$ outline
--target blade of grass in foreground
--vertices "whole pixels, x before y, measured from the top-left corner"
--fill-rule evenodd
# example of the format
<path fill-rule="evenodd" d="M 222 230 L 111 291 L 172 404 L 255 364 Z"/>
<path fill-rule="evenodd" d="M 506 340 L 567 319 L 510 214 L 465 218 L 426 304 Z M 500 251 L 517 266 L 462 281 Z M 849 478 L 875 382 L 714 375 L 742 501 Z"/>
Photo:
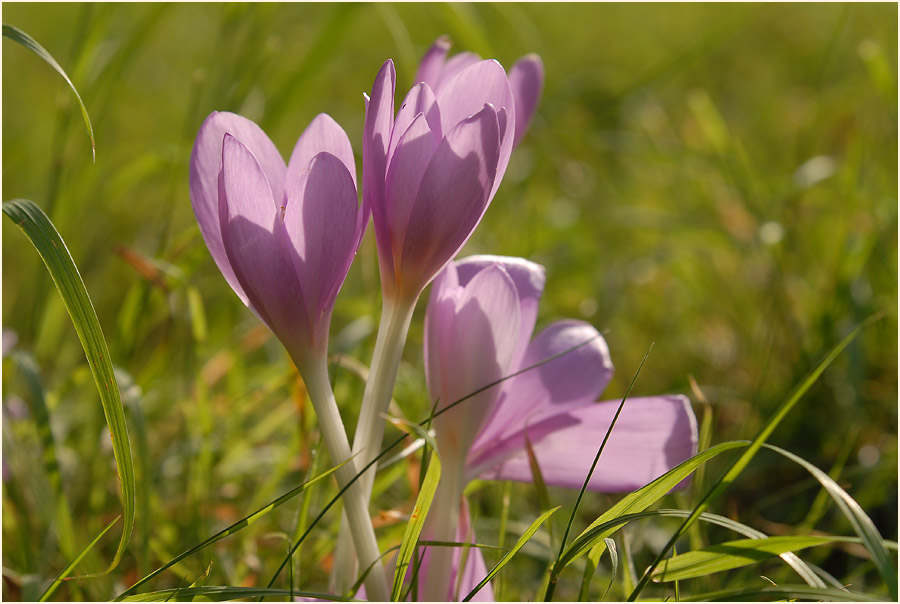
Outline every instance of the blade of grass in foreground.
<path fill-rule="evenodd" d="M 95 141 L 91 121 L 85 106 L 77 90 L 68 75 L 55 59 L 45 49 L 26 33 L 16 27 L 6 24 L 2 24 L 2 35 L 18 43 L 27 48 L 36 54 L 47 63 L 62 76 L 74 94 L 79 105 L 90 139 L 92 150 L 92 160 L 95 161 Z"/>
<path fill-rule="evenodd" d="M 292 489 L 262 508 L 243 518 L 194 547 L 187 550 L 148 575 L 138 581 L 117 597 L 115 601 L 127 600 L 129 595 L 133 593 L 137 588 L 156 576 L 194 553 L 226 537 L 237 532 L 253 523 L 260 518 L 288 501 L 312 485 L 335 472 L 341 465 L 332 468 Z"/>
<path fill-rule="evenodd" d="M 553 514 L 560 509 L 560 505 L 545 512 L 535 520 L 519 539 L 510 551 L 506 553 L 496 565 L 489 572 L 466 596 L 463 601 L 470 601 L 518 552 L 531 538 L 544 522 Z"/>
<path fill-rule="evenodd" d="M 30 200 L 18 199 L 3 203 L 2 209 L 25 234 L 37 250 L 45 264 L 71 318 L 82 345 L 99 392 L 101 403 L 110 433 L 121 488 L 124 511 L 124 523 L 122 535 L 113 560 L 101 576 L 116 568 L 123 555 L 130 538 L 134 523 L 135 499 L 135 477 L 130 443 L 123 408 L 108 349 L 97 317 L 79 272 L 62 238 L 44 212 Z"/>
<path fill-rule="evenodd" d="M 788 552 L 793 552 L 811 547 L 839 542 L 862 542 L 857 538 L 830 536 L 777 536 L 764 539 L 745 539 L 726 542 L 674 556 L 665 560 L 654 572 L 652 577 L 654 581 L 664 582 L 695 578 L 722 571 L 743 567 Z"/>
<path fill-rule="evenodd" d="M 780 586 L 748 587 L 729 590 L 724 590 L 682 598 L 682 601 L 692 602 L 697 601 L 736 601 L 740 602 L 753 601 L 773 601 L 784 600 L 791 601 L 802 600 L 825 601 L 860 601 L 865 602 L 882 601 L 882 599 L 871 595 L 851 592 L 833 588 L 814 588 L 804 585 L 782 585 Z"/>
<path fill-rule="evenodd" d="M 176 588 L 144 593 L 127 597 L 122 601 L 131 602 L 139 602 L 188 601 L 192 599 L 201 597 L 209 601 L 227 601 L 254 597 L 309 598 L 326 601 L 354 601 L 337 595 L 279 589 L 252 587 L 210 586 L 197 587 Z"/>
<path fill-rule="evenodd" d="M 441 473 L 441 464 L 436 449 L 431 456 L 429 466 L 415 503 L 414 509 L 408 522 L 402 539 L 395 572 L 391 596 L 393 601 L 399 601 L 405 576 L 414 552 L 426 518 L 435 494 Z"/>
<path fill-rule="evenodd" d="M 880 313 L 868 319 L 854 329 L 839 343 L 834 347 L 781 405 L 761 429 L 748 447 L 704 496 L 694 509 L 692 513 L 677 530 L 644 573 L 633 591 L 628 597 L 628 601 L 635 601 L 649 581 L 653 572 L 676 542 L 685 533 L 712 501 L 724 492 L 737 478 L 778 425 L 833 361 L 856 336 L 866 327 L 881 318 Z M 897 586 L 896 580 L 888 585 L 892 597 L 896 600 Z"/>
<path fill-rule="evenodd" d="M 108 525 L 59 573 L 59 574 L 42 595 L 39 600 L 41 603 L 47 601 L 53 594 L 59 586 L 68 576 L 77 565 L 84 557 L 107 532 L 118 522 L 121 517 L 117 517 Z"/>

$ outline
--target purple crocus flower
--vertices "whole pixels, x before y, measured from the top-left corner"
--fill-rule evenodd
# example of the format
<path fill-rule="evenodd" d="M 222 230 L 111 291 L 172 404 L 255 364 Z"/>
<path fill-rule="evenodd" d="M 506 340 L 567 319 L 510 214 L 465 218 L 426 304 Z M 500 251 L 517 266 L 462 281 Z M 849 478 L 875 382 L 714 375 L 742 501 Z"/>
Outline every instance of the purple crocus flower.
<path fill-rule="evenodd" d="M 213 112 L 201 126 L 191 155 L 190 189 L 193 208 L 204 239 L 221 272 L 240 299 L 277 335 L 299 365 L 313 350 L 320 354 L 327 349 L 328 328 L 334 301 L 358 249 L 367 220 L 366 210 L 358 205 L 353 150 L 345 133 L 333 119 L 323 113 L 315 118 L 297 142 L 287 167 L 273 143 L 254 122 L 230 112 Z"/>
<path fill-rule="evenodd" d="M 373 84 L 371 98 L 367 98 L 363 153 L 364 200 L 372 207 L 383 287 L 386 298 L 414 299 L 449 260 L 460 250 L 478 223 L 499 186 L 513 147 L 525 130 L 539 98 L 543 79 L 540 59 L 533 55 L 519 62 L 509 76 L 496 60 L 480 60 L 468 52 L 443 62 L 450 44 L 443 37 L 431 47 L 423 60 L 414 85 L 394 116 L 395 69 L 391 59 L 384 63 Z"/>
<path fill-rule="evenodd" d="M 442 464 L 442 480 L 423 536 L 439 540 L 452 540 L 459 524 L 465 520 L 465 511 L 460 512 L 461 494 L 466 484 L 474 478 L 528 481 L 533 479 L 525 448 L 525 437 L 529 438 L 546 484 L 580 489 L 620 401 L 594 402 L 612 378 L 613 368 L 605 341 L 591 324 L 567 319 L 550 325 L 531 339 L 545 278 L 542 266 L 520 259 L 477 255 L 448 265 L 434 283 L 426 316 L 425 357 L 429 393 L 440 409 L 504 377 L 556 355 L 561 356 L 473 396 L 433 420 Z M 638 488 L 696 453 L 697 438 L 696 420 L 685 396 L 632 397 L 626 403 L 587 488 L 604 492 L 624 492 Z M 425 599 L 447 599 L 454 565 L 447 548 L 432 548 L 425 582 Z M 468 563 L 484 565 L 477 550 L 470 551 Z"/>

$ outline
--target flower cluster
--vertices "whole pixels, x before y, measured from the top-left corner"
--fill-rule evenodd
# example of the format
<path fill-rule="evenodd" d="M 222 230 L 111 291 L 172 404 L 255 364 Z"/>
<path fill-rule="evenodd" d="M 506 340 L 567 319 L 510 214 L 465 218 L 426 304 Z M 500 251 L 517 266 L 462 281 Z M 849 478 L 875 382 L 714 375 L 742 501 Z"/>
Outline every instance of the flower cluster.
<path fill-rule="evenodd" d="M 515 146 L 521 141 L 536 110 L 543 85 L 543 66 L 536 54 L 521 58 L 507 74 L 499 62 L 463 52 L 448 59 L 449 42 L 442 37 L 426 51 L 413 85 L 395 112 L 395 68 L 389 59 L 381 68 L 366 99 L 362 152 L 362 204 L 358 201 L 355 159 L 349 138 L 337 123 L 324 113 L 316 117 L 298 140 L 287 164 L 265 133 L 254 123 L 233 113 L 213 112 L 201 126 L 191 155 L 190 190 L 194 212 L 211 255 L 234 292 L 281 340 L 306 382 L 332 461 L 345 464 L 336 474 L 341 486 L 351 485 L 344 495 L 345 517 L 338 540 L 332 588 L 343 593 L 356 579 L 356 568 L 370 567 L 364 592 L 377 601 L 388 599 L 385 576 L 368 512 L 372 472 L 353 482 L 360 468 L 380 451 L 384 422 L 414 305 L 426 287 L 434 280 L 426 315 L 424 360 L 429 394 L 441 413 L 433 421 L 444 473 L 422 538 L 447 541 L 473 539 L 463 488 L 474 478 L 525 481 L 534 478 L 525 447 L 529 442 L 547 485 L 580 488 L 619 403 L 595 403 L 611 378 L 613 369 L 606 343 L 593 326 L 579 321 L 554 322 L 532 338 L 545 279 L 544 268 L 524 259 L 482 256 L 453 261 L 481 219 L 498 190 Z M 328 381 L 326 358 L 330 320 L 336 299 L 372 215 L 380 267 L 384 309 L 352 449 Z M 587 488 L 612 492 L 635 489 L 692 455 L 696 447 L 696 421 L 685 396 L 659 396 L 628 400 Z M 487 571 L 478 550 L 471 552 L 458 582 L 459 548 L 425 548 L 419 597 L 445 601 L 465 594 Z M 489 585 L 477 596 L 490 598 Z"/>

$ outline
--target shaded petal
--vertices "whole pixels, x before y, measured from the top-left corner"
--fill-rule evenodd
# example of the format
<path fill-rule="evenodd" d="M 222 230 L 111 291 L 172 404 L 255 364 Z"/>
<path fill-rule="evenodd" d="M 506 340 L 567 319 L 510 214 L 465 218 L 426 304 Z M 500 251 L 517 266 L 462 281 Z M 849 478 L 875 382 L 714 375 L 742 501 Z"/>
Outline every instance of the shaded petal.
<path fill-rule="evenodd" d="M 447 133 L 456 123 L 479 111 L 485 103 L 491 103 L 499 114 L 505 107 L 509 122 L 515 125 L 515 102 L 506 73 L 496 60 L 484 60 L 469 65 L 453 76 L 437 94 L 437 101 L 440 108 L 442 128 Z M 511 128 L 504 128 L 501 140 L 495 180 L 489 197 L 493 197 L 505 171 L 513 146 L 514 134 Z"/>
<path fill-rule="evenodd" d="M 414 79 L 415 83 L 427 83 L 433 90 L 438 85 L 446 57 L 451 46 L 451 42 L 448 36 L 441 36 L 429 47 L 420 63 Z"/>
<path fill-rule="evenodd" d="M 471 52 L 462 52 L 450 58 L 444 63 L 439 82 L 434 89 L 438 92 L 451 81 L 454 76 L 464 69 L 482 60 L 480 56 Z"/>
<path fill-rule="evenodd" d="M 426 383 L 429 393 L 437 393 L 441 392 L 442 387 L 440 377 L 441 353 L 440 349 L 441 335 L 447 328 L 442 324 L 446 321 L 451 320 L 455 312 L 457 298 L 461 293 L 455 263 L 451 262 L 438 275 L 432 285 L 429 301 L 426 310 L 424 337 L 424 362 L 426 370 Z M 436 394 L 432 398 L 437 398 Z"/>
<path fill-rule="evenodd" d="M 284 215 L 284 225 L 292 246 L 291 258 L 310 313 L 309 320 L 317 337 L 327 337 L 327 329 L 335 297 L 343 283 L 359 244 L 357 193 L 351 175 L 342 159 L 330 153 L 321 152 L 312 159 L 308 170 L 303 171 L 298 182 L 288 193 L 288 200 Z"/>
<path fill-rule="evenodd" d="M 223 137 L 227 132 L 241 141 L 255 156 L 272 190 L 280 195 L 283 185 L 285 170 L 284 162 L 274 145 L 257 125 L 244 117 L 228 112 L 212 112 L 201 126 L 193 147 L 190 162 L 190 193 L 193 209 L 203 237 L 212 256 L 226 280 L 245 304 L 249 304 L 247 296 L 237 279 L 225 253 L 219 221 L 219 191 L 218 176 L 222 166 Z"/>
<path fill-rule="evenodd" d="M 408 224 L 401 262 L 396 278 L 408 295 L 418 295 L 435 275 L 462 247 L 482 217 L 489 202 L 488 196 L 494 180 L 499 147 L 496 113 L 492 107 L 487 106 L 477 114 L 460 122 L 447 134 L 433 154 L 420 184 Z"/>
<path fill-rule="evenodd" d="M 439 143 L 442 137 L 440 118 L 440 112 L 431 88 L 426 83 L 420 83 L 412 88 L 403 101 L 395 119 L 387 157 L 387 165 L 390 166 L 394 152 L 403 136 L 415 118 L 421 113 L 425 116 L 429 128 L 435 140 L 435 146 Z"/>
<path fill-rule="evenodd" d="M 385 186 L 385 203 L 391 246 L 391 252 L 395 263 L 400 261 L 410 216 L 421 182 L 431 158 L 439 142 L 435 140 L 425 115 L 420 113 L 412 122 L 400 139 L 388 169 Z"/>
<path fill-rule="evenodd" d="M 429 340 L 433 352 L 440 355 L 438 380 L 430 379 L 429 383 L 439 382 L 442 386 L 440 392 L 431 392 L 432 401 L 440 397 L 439 410 L 465 397 L 469 398 L 435 419 L 434 424 L 439 448 L 446 459 L 466 459 L 469 448 L 485 418 L 489 413 L 500 391 L 499 385 L 471 396 L 474 392 L 498 380 L 507 372 L 517 339 L 519 327 L 519 304 L 514 282 L 501 266 L 492 266 L 478 273 L 455 299 L 449 297 L 428 317 L 437 323 L 437 328 L 429 327 L 429 337 L 437 336 L 437 341 Z"/>
<path fill-rule="evenodd" d="M 388 227 L 385 209 L 385 181 L 387 166 L 386 157 L 394 122 L 394 95 L 396 75 L 393 63 L 389 58 L 382 66 L 373 83 L 371 98 L 367 98 L 363 140 L 363 212 L 371 211 L 375 230 L 381 273 L 383 282 L 393 282 L 393 267 L 390 261 L 390 245 Z"/>
<path fill-rule="evenodd" d="M 519 367 L 532 336 L 537 316 L 539 303 L 546 280 L 545 270 L 543 266 L 522 258 L 487 255 L 469 256 L 455 262 L 459 283 L 465 285 L 479 272 L 490 265 L 498 264 L 503 267 L 515 283 L 520 303 L 520 329 L 517 350 L 511 362 L 511 367 Z"/>
<path fill-rule="evenodd" d="M 356 189 L 356 169 L 352 146 L 345 132 L 335 120 L 323 112 L 315 117 L 298 139 L 289 161 L 284 188 L 287 195 L 300 179 L 301 173 L 309 168 L 310 163 L 315 156 L 322 152 L 328 152 L 341 160 L 350 174 Z"/>
<path fill-rule="evenodd" d="M 697 446 L 697 429 L 696 420 L 687 397 L 676 395 L 627 399 L 589 483 L 590 490 L 605 492 L 629 492 L 641 487 L 695 454 Z M 528 434 L 544 478 L 549 485 L 580 489 L 619 405 L 620 401 L 609 401 L 579 408 L 547 421 L 558 425 L 550 431 L 543 429 L 544 434 Z M 526 453 L 521 450 L 499 465 L 482 472 L 482 478 L 531 482 L 532 476 Z"/>
<path fill-rule="evenodd" d="M 485 462 L 485 458 L 499 454 L 498 447 L 506 449 L 521 447 L 521 433 L 527 426 L 536 424 L 549 417 L 593 402 L 606 387 L 613 374 L 613 368 L 606 342 L 593 326 L 582 321 L 567 320 L 554 323 L 545 329 L 530 343 L 518 369 L 532 366 L 556 355 L 561 356 L 512 378 L 504 383 L 503 392 L 491 416 L 475 442 L 470 460 L 480 466 Z"/>
<path fill-rule="evenodd" d="M 225 252 L 230 263 L 253 308 L 285 344 L 292 353 L 307 342 L 308 329 L 304 312 L 297 312 L 297 307 L 304 308 L 302 292 L 286 248 L 289 243 L 280 214 L 265 174 L 250 150 L 234 137 L 226 133 L 222 153 L 222 193 L 219 197 L 219 218 Z"/>
<path fill-rule="evenodd" d="M 514 145 L 518 145 L 526 132 L 537 107 L 543 87 L 544 79 L 544 71 L 542 62 L 539 56 L 535 54 L 529 54 L 519 60 L 512 68 L 509 73 L 509 82 L 515 101 L 516 110 L 515 135 Z"/>

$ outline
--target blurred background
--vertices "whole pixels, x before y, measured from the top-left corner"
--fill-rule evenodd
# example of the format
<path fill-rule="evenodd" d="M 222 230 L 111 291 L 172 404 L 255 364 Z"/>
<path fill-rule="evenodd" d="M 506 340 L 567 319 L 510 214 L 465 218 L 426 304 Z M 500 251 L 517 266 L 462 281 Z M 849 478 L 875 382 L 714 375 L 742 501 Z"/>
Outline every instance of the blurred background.
<path fill-rule="evenodd" d="M 211 110 L 232 110 L 258 122 L 286 157 L 313 116 L 326 111 L 347 130 L 361 168 L 362 97 L 385 58 L 397 63 L 399 99 L 411 84 L 419 58 L 438 35 L 509 67 L 524 53 L 540 53 L 547 73 L 544 94 L 529 133 L 514 154 L 502 186 L 463 254 L 484 253 L 523 256 L 545 265 L 548 277 L 538 327 L 569 316 L 590 321 L 605 334 L 618 372 L 604 398 L 620 397 L 651 344 L 654 349 L 637 381 L 634 394 L 684 393 L 713 416 L 712 440 L 749 439 L 832 346 L 869 315 L 885 313 L 840 356 L 769 440 L 831 472 L 872 517 L 885 539 L 897 539 L 897 6 L 893 4 L 628 5 L 550 4 L 57 4 L 4 5 L 2 21 L 25 30 L 67 70 L 90 112 L 96 137 L 96 164 L 80 113 L 63 79 L 29 50 L 3 40 L 2 199 L 29 198 L 47 211 L 68 245 L 95 305 L 123 389 L 138 478 L 138 519 L 127 555 L 112 576 L 65 585 L 55 598 L 108 599 L 167 560 L 294 486 L 312 471 L 327 469 L 304 390 L 282 347 L 229 290 L 203 243 L 189 203 L 188 163 L 193 137 Z M 61 470 L 61 486 L 49 477 L 42 460 L 45 445 L 23 375 L 3 360 L 3 599 L 31 599 L 120 509 L 115 468 L 97 393 L 66 311 L 34 249 L 8 218 L 2 220 L 3 341 L 34 357 L 50 411 L 50 428 Z M 763 451 L 714 509 L 773 535 L 813 530 L 852 535 L 850 527 L 800 467 Z M 331 497 L 333 485 L 324 486 L 177 566 L 147 588 L 190 584 L 211 565 L 210 585 L 265 585 L 295 532 Z M 331 350 L 368 364 L 380 307 L 377 261 L 371 227 L 336 304 Z M 382 472 L 373 507 L 385 545 L 398 543 L 415 494 L 419 462 L 413 456 Z M 395 397 L 404 415 L 418 421 L 428 413 L 420 342 L 424 302 L 414 318 Z M 559 539 L 562 517 L 553 536 L 544 530 L 497 585 L 503 598 L 534 598 L 553 538 Z M 293 580 L 301 588 L 324 590 L 338 515 L 331 513 L 299 552 Z M 806 558 L 859 588 L 879 582 L 873 565 L 849 547 L 812 549 Z M 480 484 L 471 493 L 479 541 L 495 544 L 504 485 Z M 641 570 L 676 526 L 653 521 L 623 532 Z M 513 485 L 510 532 L 519 534 L 541 510 L 532 485 Z M 336 394 L 351 429 L 363 384 L 351 369 L 333 368 Z M 779 576 L 785 565 L 771 561 L 770 566 L 708 577 L 700 590 Z M 116 547 L 109 535 L 79 569 L 102 571 Z M 593 520 L 616 496 L 589 494 L 579 522 Z M 576 596 L 581 573 L 564 574 L 558 598 Z M 551 489 L 551 503 L 571 506 L 575 493 Z M 696 485 L 668 507 L 696 501 Z M 60 521 L 57 500 L 73 522 Z M 706 528 L 702 539 L 724 539 Z"/>

